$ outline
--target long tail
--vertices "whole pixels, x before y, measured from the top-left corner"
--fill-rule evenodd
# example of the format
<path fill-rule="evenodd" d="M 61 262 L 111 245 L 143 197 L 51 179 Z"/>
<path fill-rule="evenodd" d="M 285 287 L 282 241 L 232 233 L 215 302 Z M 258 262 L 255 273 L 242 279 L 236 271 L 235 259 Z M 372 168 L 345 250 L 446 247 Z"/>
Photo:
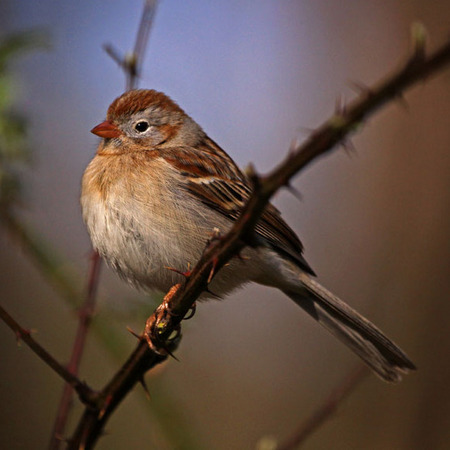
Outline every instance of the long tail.
<path fill-rule="evenodd" d="M 406 354 L 370 322 L 306 274 L 301 274 L 302 289 L 298 291 L 284 291 L 287 295 L 323 326 L 352 350 L 378 375 L 384 380 L 390 382 L 397 382 L 401 380 L 401 375 L 417 368 Z"/>

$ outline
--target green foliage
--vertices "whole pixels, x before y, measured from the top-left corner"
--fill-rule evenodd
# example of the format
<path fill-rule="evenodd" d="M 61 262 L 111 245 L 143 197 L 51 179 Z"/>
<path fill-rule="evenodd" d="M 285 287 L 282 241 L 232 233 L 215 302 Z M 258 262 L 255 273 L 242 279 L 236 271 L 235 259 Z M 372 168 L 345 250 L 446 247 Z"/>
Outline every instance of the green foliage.
<path fill-rule="evenodd" d="M 28 139 L 27 133 L 28 121 L 24 115 L 14 110 L 14 105 L 17 100 L 19 89 L 11 71 L 11 65 L 19 56 L 27 52 L 39 49 L 48 48 L 48 40 L 45 33 L 38 31 L 28 31 L 9 35 L 0 39 L 0 205 L 1 209 L 8 208 L 19 201 L 21 193 L 21 186 L 17 170 L 22 165 L 30 160 L 30 149 L 27 143 Z"/>

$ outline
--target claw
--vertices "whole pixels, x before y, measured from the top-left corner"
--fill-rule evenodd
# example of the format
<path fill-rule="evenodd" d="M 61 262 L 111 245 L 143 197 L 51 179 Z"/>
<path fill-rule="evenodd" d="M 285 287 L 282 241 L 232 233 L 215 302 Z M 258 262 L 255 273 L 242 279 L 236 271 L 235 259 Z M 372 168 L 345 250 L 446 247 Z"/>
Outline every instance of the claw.
<path fill-rule="evenodd" d="M 160 355 L 170 355 L 176 359 L 172 353 L 172 351 L 176 346 L 181 334 L 179 324 L 175 329 L 175 336 L 171 336 L 167 339 L 163 337 L 167 332 L 172 320 L 173 314 L 171 310 L 170 302 L 173 297 L 181 286 L 181 284 L 179 283 L 172 287 L 166 295 L 163 301 L 152 316 L 148 318 L 145 327 L 144 336 L 150 348 L 156 353 Z M 167 343 L 171 344 L 169 349 Z"/>
<path fill-rule="evenodd" d="M 188 314 L 187 313 L 183 319 L 184 320 L 188 320 L 192 318 L 195 314 L 196 310 L 196 303 L 194 302 L 190 308 Z"/>
<path fill-rule="evenodd" d="M 206 288 L 205 291 L 206 292 L 212 296 L 219 300 L 221 300 L 224 298 L 219 295 L 215 293 L 208 288 Z"/>

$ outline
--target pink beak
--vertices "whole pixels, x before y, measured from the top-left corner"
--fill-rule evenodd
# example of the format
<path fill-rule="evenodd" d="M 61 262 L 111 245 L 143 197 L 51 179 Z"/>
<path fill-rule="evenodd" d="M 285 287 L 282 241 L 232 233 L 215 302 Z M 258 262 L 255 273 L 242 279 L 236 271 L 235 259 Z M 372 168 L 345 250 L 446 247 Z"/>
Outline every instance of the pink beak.
<path fill-rule="evenodd" d="M 103 138 L 115 138 L 121 135 L 122 133 L 118 128 L 117 126 L 108 121 L 104 121 L 92 129 L 91 132 L 96 135 Z"/>

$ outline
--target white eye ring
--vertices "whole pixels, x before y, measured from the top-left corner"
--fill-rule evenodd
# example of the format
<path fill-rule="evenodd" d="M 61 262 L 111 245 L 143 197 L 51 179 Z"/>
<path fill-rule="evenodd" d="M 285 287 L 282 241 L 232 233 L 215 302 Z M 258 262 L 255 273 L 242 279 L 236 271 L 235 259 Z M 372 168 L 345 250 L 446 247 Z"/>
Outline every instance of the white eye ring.
<path fill-rule="evenodd" d="M 143 133 L 148 130 L 148 129 L 150 126 L 148 121 L 144 120 L 140 120 L 134 125 L 134 129 L 139 133 Z"/>

